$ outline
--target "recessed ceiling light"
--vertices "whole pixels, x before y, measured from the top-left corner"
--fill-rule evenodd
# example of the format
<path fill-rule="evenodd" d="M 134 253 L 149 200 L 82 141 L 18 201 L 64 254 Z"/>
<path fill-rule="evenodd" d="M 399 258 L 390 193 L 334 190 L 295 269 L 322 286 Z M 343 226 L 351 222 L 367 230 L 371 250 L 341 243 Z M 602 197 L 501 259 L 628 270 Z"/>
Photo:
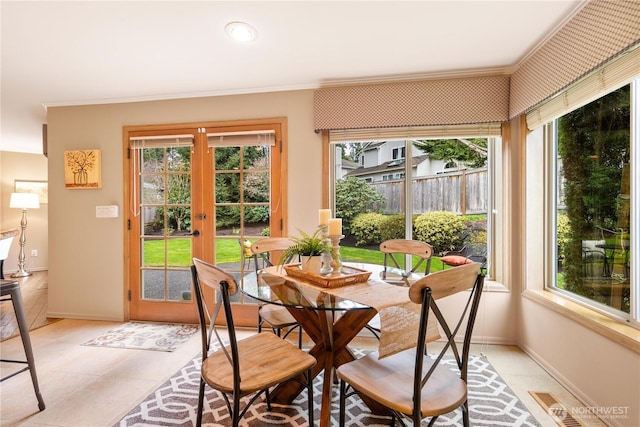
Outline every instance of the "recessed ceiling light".
<path fill-rule="evenodd" d="M 242 22 L 231 22 L 225 26 L 226 32 L 235 40 L 243 42 L 247 42 L 252 41 L 256 39 L 258 35 L 257 30 L 250 25 L 246 23 Z"/>

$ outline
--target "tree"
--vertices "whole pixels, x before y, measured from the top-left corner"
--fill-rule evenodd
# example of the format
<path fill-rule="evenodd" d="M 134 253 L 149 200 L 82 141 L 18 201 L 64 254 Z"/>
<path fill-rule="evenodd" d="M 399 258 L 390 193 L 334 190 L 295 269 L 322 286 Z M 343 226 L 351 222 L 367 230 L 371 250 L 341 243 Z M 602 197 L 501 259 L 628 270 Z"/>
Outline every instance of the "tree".
<path fill-rule="evenodd" d="M 217 207 L 216 216 L 217 226 L 239 226 L 241 217 L 241 211 L 240 207 L 241 195 L 240 170 L 244 170 L 243 194 L 244 202 L 259 203 L 269 201 L 269 146 L 250 146 L 238 147 L 215 147 L 215 168 L 217 172 L 215 176 L 215 191 L 217 203 L 231 203 L 235 205 Z M 245 207 L 244 218 L 244 223 L 265 222 L 269 220 L 269 208 L 264 206 Z"/>
<path fill-rule="evenodd" d="M 348 160 L 353 162 L 358 163 L 360 156 L 365 149 L 374 142 L 346 142 L 337 146 L 341 148 L 341 155 L 342 159 Z"/>
<path fill-rule="evenodd" d="M 429 154 L 432 159 L 441 160 L 445 161 L 447 165 L 454 163 L 461 162 L 475 168 L 486 166 L 487 156 L 487 138 L 472 138 L 470 139 L 458 138 L 456 139 L 418 140 L 414 142 L 414 146 L 425 153 Z"/>
<path fill-rule="evenodd" d="M 372 187 L 367 184 L 364 180 L 354 177 L 346 177 L 348 178 L 336 181 L 335 193 L 336 217 L 342 218 L 343 222 L 343 229 L 346 235 L 350 233 L 350 224 L 356 216 L 362 213 L 381 211 L 384 206 L 385 202 L 384 198 Z"/>
<path fill-rule="evenodd" d="M 566 213 L 568 217 L 569 228 L 568 239 L 564 254 L 565 258 L 564 271 L 567 290 L 592 298 L 593 289 L 584 285 L 582 266 L 582 241 L 600 237 L 602 229 L 612 229 L 617 227 L 619 211 L 619 198 L 623 169 L 630 159 L 630 86 L 628 85 L 567 114 L 558 120 L 558 152 L 562 160 Z"/>

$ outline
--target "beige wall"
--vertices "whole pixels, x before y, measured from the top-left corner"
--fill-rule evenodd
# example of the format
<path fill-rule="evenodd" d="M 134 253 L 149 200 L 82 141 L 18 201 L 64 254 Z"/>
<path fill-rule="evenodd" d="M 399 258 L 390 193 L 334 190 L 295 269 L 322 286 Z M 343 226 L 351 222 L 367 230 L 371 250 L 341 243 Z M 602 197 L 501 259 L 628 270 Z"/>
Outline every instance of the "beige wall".
<path fill-rule="evenodd" d="M 4 231 L 10 229 L 20 229 L 22 210 L 9 208 L 10 195 L 14 190 L 14 180 L 41 181 L 47 181 L 47 173 L 48 165 L 47 158 L 43 155 L 0 151 L 0 229 Z M 40 209 L 27 211 L 27 223 L 25 251 L 25 268 L 30 271 L 46 270 L 48 266 L 48 204 L 41 204 Z M 4 268 L 5 277 L 18 270 L 19 242 L 19 235 L 14 238 L 8 257 L 4 263 Z M 38 257 L 32 257 L 31 253 L 35 248 L 38 252 Z"/>
<path fill-rule="evenodd" d="M 314 227 L 320 202 L 321 158 L 321 137 L 313 131 L 312 91 L 285 92 L 121 104 L 51 108 L 48 113 L 50 182 L 57 185 L 50 185 L 50 224 L 49 315 L 63 317 L 120 320 L 125 319 L 123 293 L 123 240 L 125 211 L 116 219 L 95 219 L 95 206 L 116 204 L 123 209 L 123 165 L 122 128 L 126 125 L 134 125 L 288 117 L 289 162 L 288 166 L 290 203 L 289 226 L 308 229 Z M 102 188 L 95 190 L 66 190 L 63 184 L 63 151 L 74 149 L 102 149 Z"/>

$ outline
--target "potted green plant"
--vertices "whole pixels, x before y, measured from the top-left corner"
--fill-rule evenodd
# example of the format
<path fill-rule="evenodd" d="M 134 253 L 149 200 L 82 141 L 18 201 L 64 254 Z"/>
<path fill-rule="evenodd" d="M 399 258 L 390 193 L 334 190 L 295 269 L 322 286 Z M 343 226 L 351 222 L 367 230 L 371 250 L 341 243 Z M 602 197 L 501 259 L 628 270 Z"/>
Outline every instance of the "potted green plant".
<path fill-rule="evenodd" d="M 298 229 L 300 235 L 295 237 L 290 237 L 294 244 L 283 251 L 279 259 L 278 264 L 283 264 L 296 257 L 300 258 L 302 268 L 318 273 L 322 264 L 321 257 L 324 254 L 330 254 L 332 250 L 332 246 L 323 233 L 323 228 L 319 227 L 312 235 L 302 230 Z"/>

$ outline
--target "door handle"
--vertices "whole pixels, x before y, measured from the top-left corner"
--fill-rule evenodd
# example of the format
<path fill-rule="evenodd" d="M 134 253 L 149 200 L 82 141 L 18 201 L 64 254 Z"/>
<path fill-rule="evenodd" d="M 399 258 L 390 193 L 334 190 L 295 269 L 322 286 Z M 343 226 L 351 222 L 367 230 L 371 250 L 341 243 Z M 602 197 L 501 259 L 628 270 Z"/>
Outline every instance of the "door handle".
<path fill-rule="evenodd" d="M 191 233 L 189 234 L 193 236 L 195 237 L 198 237 L 200 234 L 201 233 L 197 230 L 195 230 Z"/>

